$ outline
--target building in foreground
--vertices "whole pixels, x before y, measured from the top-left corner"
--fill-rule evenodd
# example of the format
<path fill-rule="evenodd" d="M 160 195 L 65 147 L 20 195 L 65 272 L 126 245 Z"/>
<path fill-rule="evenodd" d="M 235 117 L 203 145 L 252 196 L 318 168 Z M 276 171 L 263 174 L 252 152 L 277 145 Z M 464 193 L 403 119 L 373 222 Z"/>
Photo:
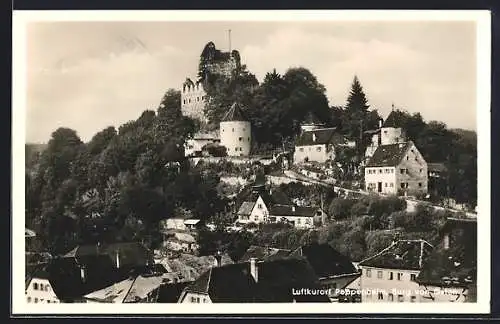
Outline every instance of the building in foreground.
<path fill-rule="evenodd" d="M 362 302 L 420 302 L 421 296 L 419 293 L 420 289 L 419 285 L 416 280 L 423 266 L 424 262 L 432 252 L 433 246 L 424 240 L 398 240 L 377 254 L 362 261 L 357 266 L 361 270 L 360 285 L 362 294 L 361 297 Z"/>
<path fill-rule="evenodd" d="M 417 278 L 420 289 L 425 292 L 422 297 L 422 302 L 476 302 L 477 298 L 477 220 L 473 218 L 460 219 L 454 218 L 448 218 L 441 230 L 441 242 L 432 253 L 425 261 L 422 269 Z"/>

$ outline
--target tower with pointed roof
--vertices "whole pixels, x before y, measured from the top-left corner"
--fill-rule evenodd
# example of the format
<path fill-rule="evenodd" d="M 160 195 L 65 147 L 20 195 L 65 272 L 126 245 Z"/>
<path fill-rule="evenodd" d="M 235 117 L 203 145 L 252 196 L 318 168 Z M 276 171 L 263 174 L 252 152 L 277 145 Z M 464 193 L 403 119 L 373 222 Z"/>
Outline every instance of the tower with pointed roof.
<path fill-rule="evenodd" d="M 394 111 L 394 105 L 393 109 L 383 124 L 381 128 L 381 145 L 388 145 L 401 143 L 406 142 L 405 134 L 402 128 L 402 122 L 400 119 L 398 112 Z"/>
<path fill-rule="evenodd" d="M 228 156 L 249 156 L 251 148 L 251 124 L 245 116 L 239 104 L 234 102 L 233 104 L 220 122 L 220 135 L 221 145 L 226 147 Z"/>

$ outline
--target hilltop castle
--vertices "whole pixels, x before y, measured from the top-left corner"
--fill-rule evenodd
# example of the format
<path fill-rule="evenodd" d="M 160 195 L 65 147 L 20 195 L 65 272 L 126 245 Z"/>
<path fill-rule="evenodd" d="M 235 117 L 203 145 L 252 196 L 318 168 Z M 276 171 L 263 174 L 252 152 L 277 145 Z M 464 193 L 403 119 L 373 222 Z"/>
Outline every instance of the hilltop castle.
<path fill-rule="evenodd" d="M 220 77 L 229 78 L 234 70 L 240 65 L 240 56 L 238 50 L 233 50 L 226 53 L 216 49 L 214 42 L 208 42 L 205 46 L 200 56 L 200 61 L 198 78 L 194 81 L 187 77 L 181 88 L 181 108 L 183 115 L 197 119 L 203 122 L 207 122 L 204 112 L 205 104 L 208 99 L 206 91 L 207 84 L 210 82 L 212 77 Z"/>

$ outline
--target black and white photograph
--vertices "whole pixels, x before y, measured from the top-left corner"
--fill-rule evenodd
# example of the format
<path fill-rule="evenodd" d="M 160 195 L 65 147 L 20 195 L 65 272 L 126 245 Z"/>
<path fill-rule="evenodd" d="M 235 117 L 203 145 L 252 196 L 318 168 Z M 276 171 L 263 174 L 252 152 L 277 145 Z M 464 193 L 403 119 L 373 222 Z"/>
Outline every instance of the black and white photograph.
<path fill-rule="evenodd" d="M 273 11 L 35 12 L 13 13 L 13 120 L 12 305 L 14 313 L 61 314 L 65 313 L 154 314 L 183 313 L 485 313 L 490 308 L 490 16 L 488 11 L 291 11 L 278 13 Z"/>

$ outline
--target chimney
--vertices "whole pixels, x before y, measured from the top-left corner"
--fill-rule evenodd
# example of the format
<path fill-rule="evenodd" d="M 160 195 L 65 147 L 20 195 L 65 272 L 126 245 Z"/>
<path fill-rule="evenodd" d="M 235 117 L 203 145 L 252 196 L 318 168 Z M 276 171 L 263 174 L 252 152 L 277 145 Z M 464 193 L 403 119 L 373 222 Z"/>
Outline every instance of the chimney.
<path fill-rule="evenodd" d="M 444 239 L 444 249 L 447 250 L 449 249 L 450 245 L 450 238 L 449 233 L 445 233 L 444 236 L 443 241 Z"/>
<path fill-rule="evenodd" d="M 117 250 L 116 253 L 116 268 L 119 269 L 120 267 L 120 257 L 119 250 Z"/>
<path fill-rule="evenodd" d="M 296 211 L 296 207 L 294 206 L 291 207 L 293 213 L 294 212 Z"/>
<path fill-rule="evenodd" d="M 316 134 L 314 133 L 313 132 L 312 137 L 313 142 L 316 142 Z"/>
<path fill-rule="evenodd" d="M 85 266 L 83 265 L 80 266 L 80 270 L 81 278 L 82 282 L 86 282 L 86 273 Z"/>
<path fill-rule="evenodd" d="M 382 128 L 383 124 L 383 119 L 379 119 L 379 128 Z"/>
<path fill-rule="evenodd" d="M 255 258 L 251 258 L 250 261 L 250 272 L 255 281 L 258 282 L 258 269 L 257 262 Z"/>

